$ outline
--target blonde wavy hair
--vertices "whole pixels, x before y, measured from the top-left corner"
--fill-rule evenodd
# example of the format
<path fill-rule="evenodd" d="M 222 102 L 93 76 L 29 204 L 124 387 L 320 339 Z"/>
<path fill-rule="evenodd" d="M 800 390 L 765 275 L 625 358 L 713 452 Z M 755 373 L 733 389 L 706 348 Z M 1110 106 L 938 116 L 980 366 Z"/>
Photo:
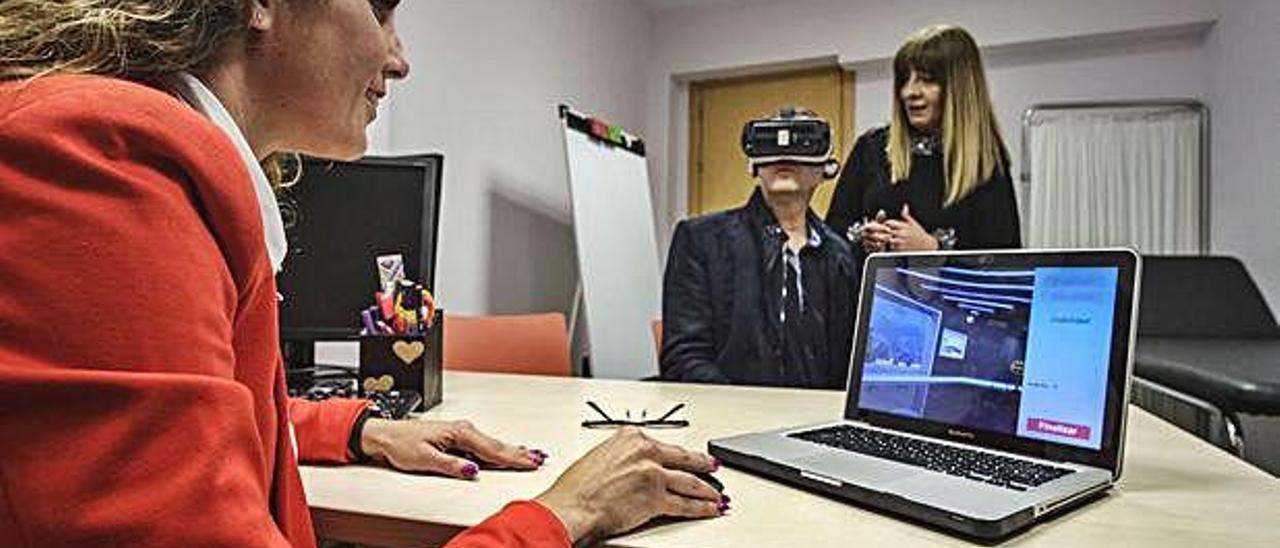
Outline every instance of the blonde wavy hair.
<path fill-rule="evenodd" d="M 0 81 L 36 78 L 53 74 L 95 74 L 155 85 L 164 77 L 179 72 L 201 73 L 215 63 L 226 45 L 248 35 L 247 10 L 244 0 L 0 0 Z M 260 162 L 273 185 L 279 187 L 285 177 L 281 163 L 283 153 L 275 153 Z"/>
<path fill-rule="evenodd" d="M 0 79 L 7 80 L 36 77 L 56 73 L 98 74 L 152 84 L 167 75 L 182 71 L 197 71 L 208 66 L 228 41 L 247 33 L 246 10 L 243 0 L 4 0 L 0 5 Z"/>
<path fill-rule="evenodd" d="M 976 43 L 968 32 L 958 26 L 938 25 L 923 29 L 910 36 L 894 58 L 893 112 L 888 141 L 888 155 L 891 167 L 891 181 L 896 184 L 909 178 L 912 160 L 909 123 L 901 95 L 902 88 L 909 80 L 912 70 L 927 74 L 942 87 L 942 102 L 940 133 L 944 162 L 945 191 L 944 206 L 949 206 L 963 199 L 1000 170 L 1007 169 L 1007 153 L 990 98 L 980 53 Z"/>

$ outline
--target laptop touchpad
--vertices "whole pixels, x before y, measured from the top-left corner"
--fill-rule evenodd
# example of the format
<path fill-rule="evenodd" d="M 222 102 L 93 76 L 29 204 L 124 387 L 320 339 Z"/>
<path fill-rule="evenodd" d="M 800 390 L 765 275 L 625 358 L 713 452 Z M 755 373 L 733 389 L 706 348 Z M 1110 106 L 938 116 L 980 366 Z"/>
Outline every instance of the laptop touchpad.
<path fill-rule="evenodd" d="M 796 459 L 792 462 L 801 470 L 818 474 L 825 477 L 859 485 L 864 488 L 881 491 L 886 490 L 889 485 L 921 473 L 920 469 L 886 460 L 863 456 L 853 453 L 831 451 Z"/>

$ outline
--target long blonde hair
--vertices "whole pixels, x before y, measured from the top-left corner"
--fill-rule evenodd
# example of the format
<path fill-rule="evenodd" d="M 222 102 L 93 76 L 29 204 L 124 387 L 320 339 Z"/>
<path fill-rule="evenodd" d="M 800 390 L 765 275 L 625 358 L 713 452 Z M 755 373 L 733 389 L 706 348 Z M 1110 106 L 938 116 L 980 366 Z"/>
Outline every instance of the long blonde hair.
<path fill-rule="evenodd" d="M 912 35 L 898 51 L 894 60 L 893 112 L 888 141 L 888 153 L 891 169 L 891 181 L 896 184 L 909 178 L 912 160 L 909 124 L 901 95 L 902 88 L 908 81 L 913 70 L 929 74 L 942 87 L 942 103 L 940 133 L 944 162 L 945 193 L 944 206 L 950 206 L 967 196 L 999 170 L 1006 169 L 1007 153 L 991 103 L 980 53 L 972 36 L 962 28 L 949 25 L 939 25 L 923 29 Z"/>

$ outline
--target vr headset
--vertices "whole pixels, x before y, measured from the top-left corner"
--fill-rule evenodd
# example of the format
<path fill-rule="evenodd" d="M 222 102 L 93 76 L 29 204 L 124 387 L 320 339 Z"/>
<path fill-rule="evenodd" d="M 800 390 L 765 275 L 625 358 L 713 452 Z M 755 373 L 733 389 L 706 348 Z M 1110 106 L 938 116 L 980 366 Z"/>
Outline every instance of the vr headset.
<path fill-rule="evenodd" d="M 767 165 L 785 162 L 822 167 L 824 178 L 835 178 L 840 166 L 832 156 L 831 129 L 824 119 L 788 108 L 771 118 L 751 121 L 744 125 L 741 138 L 742 149 L 749 162 L 749 170 L 752 176 L 757 176 L 760 168 Z"/>

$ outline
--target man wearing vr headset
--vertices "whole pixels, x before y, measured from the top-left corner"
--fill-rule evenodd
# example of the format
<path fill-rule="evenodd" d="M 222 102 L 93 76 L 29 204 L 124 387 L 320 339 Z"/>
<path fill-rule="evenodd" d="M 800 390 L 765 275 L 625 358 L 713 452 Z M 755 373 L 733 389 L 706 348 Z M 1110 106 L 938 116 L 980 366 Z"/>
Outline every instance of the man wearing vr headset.
<path fill-rule="evenodd" d="M 664 277 L 663 330 L 661 369 L 663 379 L 682 381 L 829 388 L 843 388 L 847 378 L 857 271 L 849 243 L 826 226 L 808 207 L 816 187 L 839 171 L 832 154 L 831 131 L 826 121 L 805 109 L 785 108 L 772 118 L 748 122 L 742 133 L 742 147 L 758 186 L 744 207 L 679 222 L 675 230 Z"/>

